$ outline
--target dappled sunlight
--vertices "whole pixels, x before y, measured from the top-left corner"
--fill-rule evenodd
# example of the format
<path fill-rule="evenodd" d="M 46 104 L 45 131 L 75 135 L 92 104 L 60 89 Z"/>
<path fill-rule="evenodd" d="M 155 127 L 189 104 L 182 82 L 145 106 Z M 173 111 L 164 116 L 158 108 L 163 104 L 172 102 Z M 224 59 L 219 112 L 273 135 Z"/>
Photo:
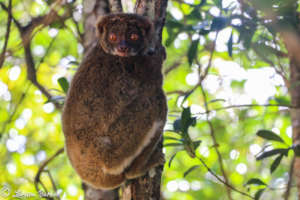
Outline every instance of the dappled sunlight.
<path fill-rule="evenodd" d="M 242 175 L 246 173 L 247 171 L 247 165 L 243 163 L 239 163 L 236 167 L 236 171 L 240 174 Z"/>

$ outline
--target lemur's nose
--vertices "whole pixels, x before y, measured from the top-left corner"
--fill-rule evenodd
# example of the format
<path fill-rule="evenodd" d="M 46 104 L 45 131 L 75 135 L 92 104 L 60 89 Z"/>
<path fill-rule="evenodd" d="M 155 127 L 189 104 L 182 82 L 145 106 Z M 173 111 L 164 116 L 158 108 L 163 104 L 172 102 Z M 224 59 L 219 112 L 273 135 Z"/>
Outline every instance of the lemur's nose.
<path fill-rule="evenodd" d="M 118 50 L 118 51 L 126 53 L 127 51 L 128 53 L 129 48 L 125 45 L 119 45 Z"/>

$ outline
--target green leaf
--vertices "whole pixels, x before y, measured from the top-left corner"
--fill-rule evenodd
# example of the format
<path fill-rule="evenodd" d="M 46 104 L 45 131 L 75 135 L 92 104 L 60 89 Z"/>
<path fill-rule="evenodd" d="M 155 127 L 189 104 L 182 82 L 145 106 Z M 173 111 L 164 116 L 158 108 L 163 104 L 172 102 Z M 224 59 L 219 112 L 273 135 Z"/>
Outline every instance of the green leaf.
<path fill-rule="evenodd" d="M 77 61 L 71 61 L 67 64 L 74 65 L 79 65 L 81 64 Z"/>
<path fill-rule="evenodd" d="M 221 9 L 222 7 L 222 0 L 213 0 L 214 4 L 219 8 Z"/>
<path fill-rule="evenodd" d="M 200 167 L 200 165 L 195 165 L 191 167 L 186 171 L 184 172 L 183 177 L 185 177 L 194 170 Z"/>
<path fill-rule="evenodd" d="M 255 185 L 266 185 L 266 183 L 265 183 L 261 180 L 257 178 L 253 178 L 249 180 L 245 185 L 250 185 L 254 184 Z"/>
<path fill-rule="evenodd" d="M 173 124 L 173 128 L 175 132 L 179 132 L 181 129 L 181 119 L 179 118 L 180 119 L 176 119 Z"/>
<path fill-rule="evenodd" d="M 259 200 L 265 189 L 265 188 L 258 190 L 255 194 L 255 195 L 254 199 L 257 200 Z"/>
<path fill-rule="evenodd" d="M 188 62 L 190 66 L 193 62 L 196 56 L 198 51 L 199 39 L 195 40 L 193 40 L 189 48 L 187 56 L 188 56 Z"/>
<path fill-rule="evenodd" d="M 267 58 L 267 57 L 272 55 L 276 55 L 276 50 L 271 47 L 266 45 L 263 43 L 252 43 L 251 46 L 259 56 L 263 58 Z"/>
<path fill-rule="evenodd" d="M 271 131 L 267 130 L 260 130 L 255 134 L 258 134 L 256 135 L 265 139 L 279 142 L 284 143 L 285 143 L 283 139 L 275 133 Z"/>
<path fill-rule="evenodd" d="M 196 124 L 196 119 L 195 117 L 191 117 L 191 114 L 190 107 L 186 108 L 183 108 L 183 110 L 181 116 L 181 130 L 183 133 L 187 133 L 189 127 L 191 126 L 195 126 Z"/>
<path fill-rule="evenodd" d="M 288 152 L 291 149 L 287 148 L 277 148 L 279 149 L 275 149 L 265 152 L 264 152 L 255 159 L 260 160 L 261 160 L 265 158 L 273 156 L 277 154 L 282 154 L 286 156 L 287 156 Z"/>
<path fill-rule="evenodd" d="M 251 23 L 249 20 L 249 24 L 246 25 L 248 26 L 242 26 L 237 28 L 240 34 L 239 41 L 242 41 L 243 44 L 246 49 L 249 49 L 252 43 L 252 39 L 256 30 L 257 27 L 256 27 L 255 23 Z"/>
<path fill-rule="evenodd" d="M 60 86 L 64 92 L 65 93 L 67 93 L 69 86 L 69 84 L 66 78 L 64 77 L 62 77 L 58 79 L 58 82 Z"/>
<path fill-rule="evenodd" d="M 51 28 L 55 28 L 59 29 L 64 27 L 64 22 L 62 21 L 57 20 L 53 22 L 49 25 Z"/>
<path fill-rule="evenodd" d="M 219 31 L 223 29 L 228 25 L 228 20 L 229 22 L 228 18 L 220 16 L 221 17 L 215 17 L 212 22 L 211 29 L 211 31 Z"/>
<path fill-rule="evenodd" d="M 168 167 L 170 168 L 173 160 L 177 154 L 179 152 L 176 152 L 176 153 L 172 155 L 168 163 Z"/>
<path fill-rule="evenodd" d="M 195 20 L 200 21 L 204 20 L 201 18 L 203 18 L 199 10 L 199 6 L 198 6 L 194 8 L 190 14 L 186 16 L 187 18 L 185 19 L 191 20 Z"/>
<path fill-rule="evenodd" d="M 233 34 L 232 31 L 229 39 L 227 43 L 227 47 L 229 56 L 232 57 L 233 45 Z"/>
<path fill-rule="evenodd" d="M 164 147 L 175 146 L 181 146 L 184 144 L 180 143 L 167 143 L 163 145 Z"/>
<path fill-rule="evenodd" d="M 188 125 L 188 123 L 191 117 L 191 114 L 190 107 L 186 108 L 183 108 L 183 110 L 181 114 L 181 124 L 184 126 Z"/>
<path fill-rule="evenodd" d="M 280 155 L 275 159 L 270 168 L 271 173 L 272 173 L 276 170 L 280 163 L 284 155 L 282 154 Z"/>
<path fill-rule="evenodd" d="M 245 84 L 246 80 L 236 81 L 238 80 L 233 80 L 230 85 L 232 89 L 243 89 Z"/>
<path fill-rule="evenodd" d="M 289 98 L 288 98 L 285 96 L 278 96 L 273 99 L 279 104 L 284 105 L 288 105 L 286 106 L 290 105 L 290 101 Z"/>
<path fill-rule="evenodd" d="M 180 141 L 182 139 L 178 138 L 177 138 L 169 136 L 164 136 L 164 140 L 173 140 Z"/>
<path fill-rule="evenodd" d="M 176 38 L 179 33 L 180 32 L 173 33 L 175 32 L 169 32 L 168 31 L 169 35 L 165 42 L 165 46 L 168 47 L 171 45 Z"/>

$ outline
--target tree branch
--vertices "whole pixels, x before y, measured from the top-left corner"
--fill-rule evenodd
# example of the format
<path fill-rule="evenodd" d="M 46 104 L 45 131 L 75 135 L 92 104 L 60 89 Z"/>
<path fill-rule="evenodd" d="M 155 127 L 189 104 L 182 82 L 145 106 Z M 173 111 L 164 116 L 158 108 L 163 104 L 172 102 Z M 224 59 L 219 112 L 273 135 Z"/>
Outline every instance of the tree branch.
<path fill-rule="evenodd" d="M 55 158 L 59 155 L 64 152 L 64 147 L 61 148 L 52 156 L 45 161 L 43 162 L 38 171 L 35 177 L 34 182 L 35 187 L 37 192 L 41 191 L 40 190 L 38 185 L 41 184 L 46 192 L 47 192 L 47 190 L 45 186 L 43 184 L 40 179 L 41 174 L 45 171 L 45 167 Z M 51 197 L 46 197 L 46 199 L 53 200 L 53 198 Z M 55 190 L 55 185 L 53 186 L 54 188 Z"/>
<path fill-rule="evenodd" d="M 209 115 L 207 113 L 206 118 L 206 120 L 208 124 L 210 129 L 210 133 L 213 143 L 213 145 L 217 154 L 218 160 L 220 167 L 223 178 L 224 176 L 224 181 L 226 186 L 230 185 L 227 175 L 225 171 L 224 165 L 223 163 L 223 159 L 221 154 L 218 148 L 219 145 L 218 144 L 215 133 L 214 128 L 212 123 L 209 119 Z M 200 85 L 204 101 L 205 108 L 206 112 L 209 112 L 208 106 L 207 103 L 208 103 L 206 94 L 202 85 L 201 83 Z M 228 198 L 232 200 L 231 191 L 231 187 L 225 187 L 227 188 L 227 192 Z"/>
<path fill-rule="evenodd" d="M 201 157 L 197 156 L 196 157 L 207 170 L 209 173 L 219 181 L 222 183 L 228 188 L 232 189 L 234 191 L 239 193 L 244 196 L 248 197 L 252 199 L 253 199 L 255 198 L 250 195 L 237 189 L 227 182 L 225 181 L 221 178 L 212 170 L 211 169 L 204 161 Z"/>
<path fill-rule="evenodd" d="M 8 16 L 7 27 L 6 31 L 5 40 L 1 55 L 0 56 L 0 70 L 5 60 L 5 56 L 8 42 L 10 33 L 10 30 L 12 18 L 12 0 L 9 0 L 8 9 Z"/>
<path fill-rule="evenodd" d="M 51 94 L 50 94 L 46 88 L 37 81 L 35 63 L 32 55 L 31 46 L 30 48 L 31 43 L 32 33 L 36 27 L 42 25 L 42 28 L 47 26 L 57 20 L 61 20 L 63 21 L 69 18 L 72 15 L 68 12 L 64 13 L 61 18 L 57 13 L 57 10 L 61 7 L 62 3 L 62 0 L 57 0 L 51 7 L 51 9 L 49 13 L 43 16 L 36 17 L 31 20 L 26 26 L 22 26 L 11 14 L 11 17 L 18 29 L 20 33 L 24 49 L 26 66 L 27 68 L 27 79 L 31 81 L 48 99 L 53 99 Z M 9 9 L 2 3 L 0 3 L 1 7 L 9 13 Z M 54 106 L 55 105 L 57 109 L 61 109 L 61 105 L 57 102 L 54 102 Z"/>
<path fill-rule="evenodd" d="M 134 12 L 140 15 L 146 16 L 154 22 L 155 18 L 155 0 L 145 0 L 147 1 L 141 0 L 137 0 L 135 5 Z"/>
<path fill-rule="evenodd" d="M 161 43 L 162 41 L 162 31 L 165 24 L 166 14 L 167 13 L 166 10 L 168 2 L 168 0 L 156 0 L 155 3 L 155 30 L 158 37 L 158 41 L 157 42 Z"/>
<path fill-rule="evenodd" d="M 281 107 L 292 108 L 296 108 L 290 105 L 280 104 L 242 104 L 240 105 L 233 105 L 222 107 L 217 108 L 213 109 L 208 109 L 210 110 L 201 113 L 197 113 L 194 115 L 198 115 L 205 114 L 209 113 L 213 111 L 217 111 L 229 109 L 235 108 L 252 107 Z"/>
<path fill-rule="evenodd" d="M 84 18 L 84 30 L 85 30 L 84 34 L 84 38 L 83 45 L 86 53 L 88 50 L 97 39 L 96 36 L 96 32 L 95 25 L 98 18 L 109 13 L 110 12 L 108 0 L 84 0 L 83 3 L 83 12 Z"/>
<path fill-rule="evenodd" d="M 227 184 L 225 185 L 230 185 L 226 172 L 224 167 L 223 160 L 222 156 L 218 148 L 218 143 L 216 137 L 214 128 L 212 123 L 209 119 L 209 117 L 208 113 L 206 115 L 206 120 L 208 124 L 210 129 L 210 133 L 213 143 L 213 145 L 217 154 L 218 160 L 220 167 L 221 172 L 223 177 L 224 177 L 224 182 Z M 202 94 L 204 100 L 204 104 L 206 112 L 208 112 L 209 112 L 207 97 L 202 84 L 203 80 L 207 77 L 210 67 L 211 69 L 213 57 L 215 50 L 216 43 L 218 35 L 218 31 L 213 42 L 213 46 L 210 52 L 210 56 L 208 64 L 202 76 L 200 73 L 200 66 L 199 69 L 199 81 L 198 85 L 200 86 Z M 227 191 L 227 195 L 230 200 L 232 200 L 231 189 L 230 187 L 226 187 Z"/>
<path fill-rule="evenodd" d="M 168 68 L 162 73 L 166 76 L 170 73 L 170 72 L 179 67 L 182 63 L 182 56 L 181 58 L 177 60 Z"/>
<path fill-rule="evenodd" d="M 156 39 L 156 44 L 160 44 L 162 40 L 162 30 L 164 26 L 165 23 L 166 11 L 168 0 L 137 0 L 135 6 L 135 13 L 149 17 L 154 23 Z"/>

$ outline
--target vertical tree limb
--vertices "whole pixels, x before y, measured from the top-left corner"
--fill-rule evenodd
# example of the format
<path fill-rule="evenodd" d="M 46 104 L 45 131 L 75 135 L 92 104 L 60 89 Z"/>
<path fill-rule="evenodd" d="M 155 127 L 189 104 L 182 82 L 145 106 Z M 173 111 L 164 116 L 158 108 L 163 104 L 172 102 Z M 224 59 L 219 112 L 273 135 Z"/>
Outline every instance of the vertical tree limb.
<path fill-rule="evenodd" d="M 134 12 L 141 15 L 146 16 L 154 22 L 155 18 L 155 0 L 146 0 L 148 1 L 141 0 L 137 0 L 135 5 Z"/>
<path fill-rule="evenodd" d="M 282 37 L 287 50 L 288 50 L 288 54 L 290 62 L 290 86 L 289 90 L 291 97 L 292 107 L 290 110 L 292 124 L 293 140 L 293 145 L 300 145 L 300 83 L 300 60 L 298 56 L 300 48 L 300 34 L 295 30 L 292 32 L 281 32 Z M 297 185 L 298 192 L 300 191 L 300 157 L 295 157 L 294 164 L 294 174 Z M 300 192 L 298 193 L 298 199 L 300 199 Z"/>
<path fill-rule="evenodd" d="M 121 200 L 152 200 L 158 200 L 162 199 L 161 196 L 160 188 L 161 182 L 161 176 L 163 171 L 163 167 L 162 165 L 155 168 L 150 171 L 145 175 L 136 179 L 131 180 L 126 184 L 122 188 L 122 195 Z M 158 144 L 157 148 L 161 151 L 163 146 L 162 141 Z"/>
<path fill-rule="evenodd" d="M 158 41 L 157 42 L 161 43 L 162 39 L 162 31 L 165 24 L 166 15 L 166 11 L 168 2 L 168 0 L 156 0 L 155 3 L 155 27 L 156 33 L 158 37 Z"/>
<path fill-rule="evenodd" d="M 83 43 L 85 51 L 86 52 L 96 39 L 96 31 L 95 24 L 99 17 L 109 13 L 110 12 L 108 0 L 84 0 L 83 3 L 84 24 L 85 33 L 84 34 L 84 39 Z"/>
<path fill-rule="evenodd" d="M 156 38 L 156 43 L 161 43 L 162 36 L 162 32 L 165 22 L 166 15 L 166 11 L 168 0 L 137 0 L 136 3 L 135 8 L 135 12 L 138 14 L 146 16 L 153 20 L 155 28 Z"/>
<path fill-rule="evenodd" d="M 123 11 L 122 4 L 121 5 L 121 0 L 109 0 L 110 7 L 111 13 L 119 13 Z"/>
<path fill-rule="evenodd" d="M 0 56 L 0 70 L 4 62 L 5 58 L 6 51 L 9 38 L 10 32 L 11 23 L 12 19 L 12 0 L 9 0 L 8 9 L 8 16 L 7 27 L 6 32 L 4 45 Z"/>

